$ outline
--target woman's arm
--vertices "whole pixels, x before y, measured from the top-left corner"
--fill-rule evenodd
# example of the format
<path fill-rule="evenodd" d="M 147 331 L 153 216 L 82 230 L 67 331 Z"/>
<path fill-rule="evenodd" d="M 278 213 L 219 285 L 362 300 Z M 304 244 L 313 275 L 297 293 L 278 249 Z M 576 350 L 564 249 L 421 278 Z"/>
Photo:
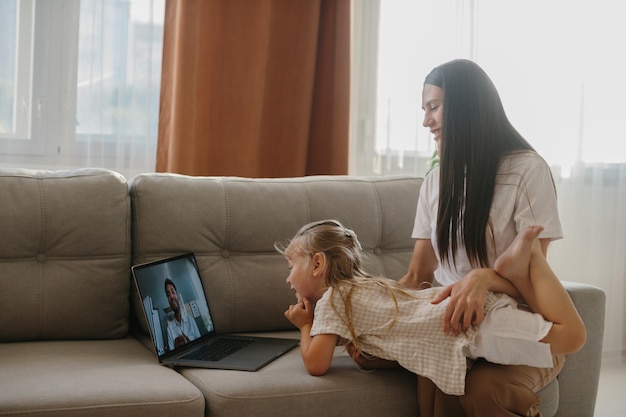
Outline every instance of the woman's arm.
<path fill-rule="evenodd" d="M 338 340 L 338 336 L 330 334 L 322 334 L 314 336 L 310 335 L 311 328 L 313 323 L 313 309 L 308 299 L 304 299 L 295 305 L 291 305 L 285 313 L 286 318 L 299 328 L 301 334 L 300 345 L 301 355 L 305 366 L 307 370 L 311 375 L 318 376 L 324 375 L 330 367 L 333 358 L 334 350 Z"/>
<path fill-rule="evenodd" d="M 417 239 L 415 243 L 413 252 L 408 271 L 399 281 L 403 285 L 408 288 L 422 288 L 423 283 L 433 284 L 434 280 L 434 271 L 437 269 L 438 262 L 430 239 Z"/>

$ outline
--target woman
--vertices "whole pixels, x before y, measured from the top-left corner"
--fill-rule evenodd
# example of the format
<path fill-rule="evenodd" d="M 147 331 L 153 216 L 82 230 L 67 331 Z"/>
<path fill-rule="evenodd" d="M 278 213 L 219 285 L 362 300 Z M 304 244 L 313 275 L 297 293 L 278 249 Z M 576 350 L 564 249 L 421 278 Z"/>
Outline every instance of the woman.
<path fill-rule="evenodd" d="M 486 73 L 475 63 L 465 60 L 455 60 L 435 68 L 426 78 L 423 90 L 424 125 L 434 135 L 440 159 L 440 167 L 429 174 L 421 188 L 413 233 L 416 242 L 408 273 L 399 281 L 407 287 L 420 288 L 425 283 L 437 282 L 446 288 L 434 302 L 448 301 L 442 331 L 457 334 L 483 321 L 486 291 L 503 292 L 519 300 L 520 292 L 493 270 L 495 259 L 508 248 L 519 231 L 533 224 L 545 226 L 539 237 L 544 257 L 551 240 L 563 238 L 558 214 L 555 188 L 549 167 L 509 122 L 496 89 Z M 540 400 L 536 393 L 554 379 L 562 368 L 565 357 L 556 355 L 553 368 L 497 365 L 481 360 L 476 361 L 467 375 L 465 395 L 458 397 L 446 396 L 427 379 L 421 377 L 418 383 L 421 416 L 487 416 L 540 415 L 537 409 Z"/>

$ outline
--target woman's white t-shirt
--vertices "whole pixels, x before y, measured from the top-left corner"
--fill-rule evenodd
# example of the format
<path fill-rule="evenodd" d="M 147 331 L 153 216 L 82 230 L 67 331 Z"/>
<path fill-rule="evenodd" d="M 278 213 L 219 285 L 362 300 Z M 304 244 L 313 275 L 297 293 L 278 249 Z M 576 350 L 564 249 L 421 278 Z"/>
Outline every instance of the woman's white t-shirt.
<path fill-rule="evenodd" d="M 556 194 L 549 166 L 537 153 L 529 151 L 511 154 L 504 158 L 498 171 L 490 215 L 490 223 L 493 229 L 495 249 L 488 238 L 488 257 L 489 265 L 493 265 L 498 256 L 508 248 L 519 231 L 531 225 L 539 225 L 545 227 L 539 237 L 555 240 L 563 237 L 558 211 Z M 439 261 L 436 239 L 436 227 L 439 193 L 439 169 L 435 169 L 425 179 L 420 191 L 412 237 L 418 239 L 430 239 Z M 472 269 L 464 247 L 456 252 L 456 264 L 451 266 L 440 262 L 439 267 L 435 272 L 435 279 L 442 285 L 450 285 L 467 275 Z"/>

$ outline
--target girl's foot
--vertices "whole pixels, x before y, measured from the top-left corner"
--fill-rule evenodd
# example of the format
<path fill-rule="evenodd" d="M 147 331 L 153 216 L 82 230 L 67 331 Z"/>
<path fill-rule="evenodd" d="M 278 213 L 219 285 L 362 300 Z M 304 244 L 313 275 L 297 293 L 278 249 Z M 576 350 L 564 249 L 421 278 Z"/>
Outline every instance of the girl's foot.
<path fill-rule="evenodd" d="M 534 247 L 540 250 L 539 242 L 537 238 L 543 229 L 543 226 L 534 225 L 522 230 L 516 237 L 507 250 L 498 257 L 494 265 L 494 269 L 498 274 L 511 281 L 524 279 L 528 281 L 531 255 Z"/>

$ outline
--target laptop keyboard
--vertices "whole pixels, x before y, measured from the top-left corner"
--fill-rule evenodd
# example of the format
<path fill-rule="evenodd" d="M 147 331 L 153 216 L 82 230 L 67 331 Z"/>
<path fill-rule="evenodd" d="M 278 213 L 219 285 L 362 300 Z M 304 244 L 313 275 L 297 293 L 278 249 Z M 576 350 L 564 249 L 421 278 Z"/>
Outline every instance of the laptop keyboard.
<path fill-rule="evenodd" d="M 239 350 L 253 342 L 253 340 L 245 339 L 223 338 L 219 338 L 212 343 L 198 347 L 199 348 L 185 354 L 182 358 L 186 359 L 199 360 L 218 361 L 231 354 Z"/>

